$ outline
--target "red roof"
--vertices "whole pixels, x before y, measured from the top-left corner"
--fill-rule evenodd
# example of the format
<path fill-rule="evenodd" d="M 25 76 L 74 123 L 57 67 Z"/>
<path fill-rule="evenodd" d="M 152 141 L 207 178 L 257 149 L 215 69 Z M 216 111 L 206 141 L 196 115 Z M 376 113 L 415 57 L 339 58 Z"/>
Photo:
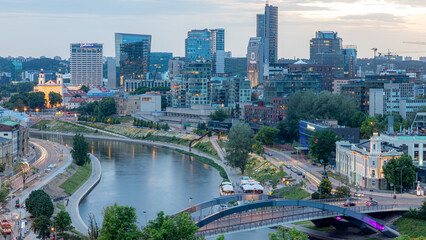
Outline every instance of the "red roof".
<path fill-rule="evenodd" d="M 103 92 L 111 92 L 109 90 L 102 86 L 99 86 L 96 88 Z"/>
<path fill-rule="evenodd" d="M 71 99 L 70 99 L 68 103 L 81 103 L 86 101 L 86 99 L 82 98 L 73 98 Z"/>

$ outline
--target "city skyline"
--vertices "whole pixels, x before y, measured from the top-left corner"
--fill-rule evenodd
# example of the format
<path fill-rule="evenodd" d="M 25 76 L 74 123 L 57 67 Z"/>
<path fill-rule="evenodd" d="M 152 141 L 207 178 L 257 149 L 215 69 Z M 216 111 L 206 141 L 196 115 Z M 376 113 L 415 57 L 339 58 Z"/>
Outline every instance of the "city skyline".
<path fill-rule="evenodd" d="M 256 15 L 264 9 L 265 1 L 255 0 L 218 0 L 214 1 L 198 0 L 163 1 L 143 0 L 113 0 L 105 2 L 96 1 L 84 2 L 85 8 L 80 8 L 78 2 L 67 3 L 48 0 L 34 2 L 26 0 L 15 1 L 3 0 L 0 12 L 0 21 L 6 22 L 0 28 L 5 37 L 0 42 L 0 55 L 4 57 L 11 56 L 39 57 L 41 56 L 69 58 L 69 43 L 74 42 L 97 42 L 104 43 L 104 56 L 114 56 L 114 33 L 120 32 L 152 35 L 152 52 L 173 52 L 175 56 L 184 56 L 186 33 L 192 29 L 217 28 L 224 28 L 226 32 L 226 51 L 231 51 L 235 57 L 245 57 L 247 44 L 251 36 L 256 36 Z M 336 31 L 343 40 L 345 45 L 357 45 L 360 58 L 373 57 L 372 47 L 377 47 L 382 52 L 392 51 L 404 56 L 411 56 L 417 59 L 421 56 L 426 56 L 426 46 L 402 44 L 403 41 L 426 41 L 426 35 L 420 23 L 426 22 L 426 1 L 363 0 L 359 1 L 340 1 L 322 0 L 314 2 L 308 1 L 281 0 L 268 2 L 279 8 L 279 23 L 278 58 L 309 58 L 309 41 L 317 31 Z"/>

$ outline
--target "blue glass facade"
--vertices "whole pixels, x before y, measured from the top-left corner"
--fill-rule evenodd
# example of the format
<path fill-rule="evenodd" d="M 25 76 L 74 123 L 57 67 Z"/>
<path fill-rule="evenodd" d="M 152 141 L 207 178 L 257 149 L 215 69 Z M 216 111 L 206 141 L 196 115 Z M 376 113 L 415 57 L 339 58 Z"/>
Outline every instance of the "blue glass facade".
<path fill-rule="evenodd" d="M 347 78 L 352 78 L 356 77 L 357 61 L 357 49 L 354 47 L 350 47 L 352 48 L 346 48 L 342 50 L 344 57 L 344 77 Z"/>
<path fill-rule="evenodd" d="M 119 81 L 119 86 L 123 86 L 124 79 L 145 79 L 149 69 L 149 65 L 151 48 L 151 35 L 130 34 L 122 33 L 115 33 L 115 46 L 116 56 L 117 76 L 117 81 Z"/>
<path fill-rule="evenodd" d="M 173 53 L 161 52 L 152 52 L 150 55 L 150 61 L 149 72 L 154 74 L 155 76 L 155 73 L 160 74 L 164 73 L 168 71 L 168 64 L 170 59 L 173 58 Z"/>
<path fill-rule="evenodd" d="M 212 53 L 211 51 L 212 41 L 210 34 L 210 32 L 207 28 L 203 30 L 193 30 L 189 32 L 188 31 L 188 36 L 185 42 L 186 57 L 188 61 L 205 60 L 211 61 L 211 57 Z"/>

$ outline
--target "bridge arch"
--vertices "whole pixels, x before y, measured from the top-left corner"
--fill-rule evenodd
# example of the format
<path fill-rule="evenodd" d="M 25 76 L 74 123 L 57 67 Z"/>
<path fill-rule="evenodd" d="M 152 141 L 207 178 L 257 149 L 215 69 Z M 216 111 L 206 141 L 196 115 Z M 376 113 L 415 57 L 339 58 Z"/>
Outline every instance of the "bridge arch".
<path fill-rule="evenodd" d="M 355 219 L 368 225 L 381 232 L 385 235 L 389 237 L 398 237 L 400 234 L 394 230 L 385 225 L 380 223 L 375 219 L 367 215 L 362 213 L 356 212 L 347 208 L 326 204 L 319 202 L 308 201 L 298 200 L 275 200 L 267 199 L 247 204 L 241 205 L 224 210 L 211 215 L 197 222 L 196 224 L 200 229 L 208 224 L 227 216 L 234 214 L 256 209 L 260 208 L 275 207 L 283 207 L 287 206 L 292 207 L 307 207 L 319 209 L 326 211 L 335 212 L 343 216 L 349 217 Z"/>

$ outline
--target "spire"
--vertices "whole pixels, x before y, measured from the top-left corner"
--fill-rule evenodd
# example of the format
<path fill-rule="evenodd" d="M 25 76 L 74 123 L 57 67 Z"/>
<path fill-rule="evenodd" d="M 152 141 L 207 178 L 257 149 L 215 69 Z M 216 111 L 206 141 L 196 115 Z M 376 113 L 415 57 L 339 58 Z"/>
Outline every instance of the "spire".
<path fill-rule="evenodd" d="M 38 79 L 39 85 L 44 85 L 45 83 L 45 75 L 43 71 L 43 69 L 41 69 L 39 76 L 39 81 Z"/>

